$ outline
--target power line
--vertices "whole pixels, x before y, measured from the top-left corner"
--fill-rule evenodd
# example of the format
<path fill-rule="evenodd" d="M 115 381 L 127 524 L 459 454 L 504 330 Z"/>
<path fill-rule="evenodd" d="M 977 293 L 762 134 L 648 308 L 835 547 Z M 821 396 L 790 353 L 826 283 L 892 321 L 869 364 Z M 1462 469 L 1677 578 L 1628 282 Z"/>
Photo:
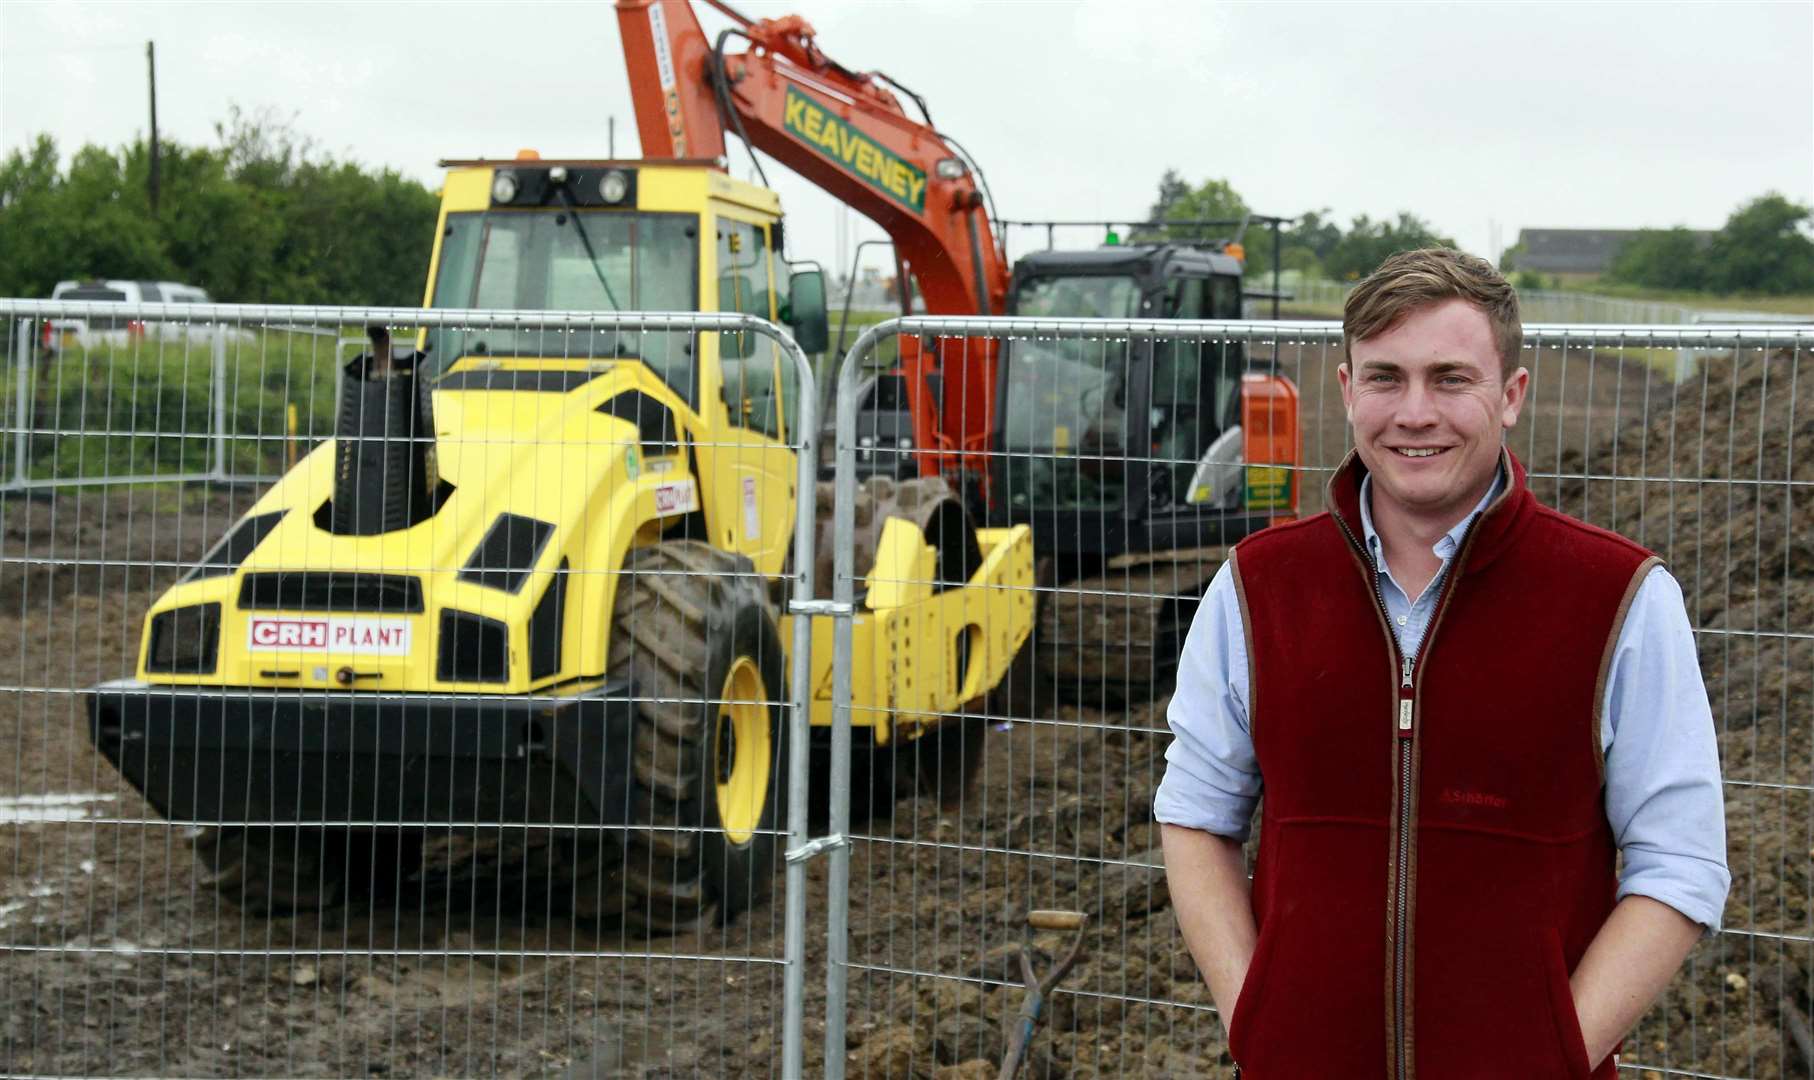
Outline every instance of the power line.
<path fill-rule="evenodd" d="M 110 45 L 87 46 L 78 48 L 67 47 L 53 48 L 22 48 L 7 50 L 0 50 L 0 58 L 26 57 L 39 58 L 67 55 L 79 55 L 95 53 L 125 51 L 138 51 L 142 49 L 142 44 Z"/>

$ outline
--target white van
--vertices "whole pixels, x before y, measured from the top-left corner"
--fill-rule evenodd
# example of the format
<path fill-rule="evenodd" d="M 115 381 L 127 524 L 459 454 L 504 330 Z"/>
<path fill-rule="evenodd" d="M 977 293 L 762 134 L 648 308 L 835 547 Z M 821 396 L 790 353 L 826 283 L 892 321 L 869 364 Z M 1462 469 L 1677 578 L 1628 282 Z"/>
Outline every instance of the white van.
<path fill-rule="evenodd" d="M 146 340 L 165 341 L 202 340 L 221 330 L 219 326 L 101 317 L 85 319 L 50 319 L 43 325 L 41 343 L 45 352 L 55 353 L 67 347 L 93 348 L 104 345 L 123 346 Z M 59 281 L 51 295 L 51 300 L 92 301 L 125 303 L 212 303 L 205 289 L 181 283 L 162 281 L 110 280 L 72 281 Z M 227 330 L 236 339 L 250 333 L 234 327 Z"/>

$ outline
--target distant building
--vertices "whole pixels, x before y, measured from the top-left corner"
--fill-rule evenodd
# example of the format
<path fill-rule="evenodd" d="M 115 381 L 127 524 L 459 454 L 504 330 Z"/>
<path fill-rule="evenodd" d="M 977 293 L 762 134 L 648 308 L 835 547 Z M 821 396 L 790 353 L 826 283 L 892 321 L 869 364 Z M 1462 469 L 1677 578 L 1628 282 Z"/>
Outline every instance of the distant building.
<path fill-rule="evenodd" d="M 1511 253 L 1509 270 L 1561 274 L 1599 274 L 1607 271 L 1623 245 L 1638 234 L 1638 230 L 1525 228 L 1520 230 L 1517 247 Z M 1710 231 L 1696 231 L 1695 235 L 1704 242 L 1715 234 Z"/>

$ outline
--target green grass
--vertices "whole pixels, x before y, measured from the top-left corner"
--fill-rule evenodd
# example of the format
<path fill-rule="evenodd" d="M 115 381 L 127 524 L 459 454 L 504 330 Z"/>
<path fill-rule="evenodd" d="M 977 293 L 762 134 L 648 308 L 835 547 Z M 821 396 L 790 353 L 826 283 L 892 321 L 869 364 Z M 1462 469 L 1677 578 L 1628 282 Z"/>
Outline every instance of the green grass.
<path fill-rule="evenodd" d="M 833 310 L 830 314 L 831 348 L 828 352 L 834 352 L 841 356 L 854 344 L 865 329 L 896 317 L 895 312 L 861 311 L 852 311 L 845 326 L 842 347 L 839 348 L 838 334 L 842 314 L 840 310 Z M 883 348 L 891 347 L 885 340 Z"/>
<path fill-rule="evenodd" d="M 1594 348 L 1593 355 L 1600 358 L 1608 358 L 1642 364 L 1665 376 L 1673 378 L 1678 366 L 1678 350 L 1670 348 L 1634 348 L 1617 347 L 1613 348 Z"/>
<path fill-rule="evenodd" d="M 1724 310 L 1798 315 L 1814 315 L 1814 294 L 1771 295 L 1767 294 L 1733 294 L 1725 295 L 1691 291 L 1655 289 L 1608 281 L 1592 275 L 1561 275 L 1556 283 L 1557 291 L 1582 293 L 1630 300 L 1669 303 L 1704 310 Z"/>

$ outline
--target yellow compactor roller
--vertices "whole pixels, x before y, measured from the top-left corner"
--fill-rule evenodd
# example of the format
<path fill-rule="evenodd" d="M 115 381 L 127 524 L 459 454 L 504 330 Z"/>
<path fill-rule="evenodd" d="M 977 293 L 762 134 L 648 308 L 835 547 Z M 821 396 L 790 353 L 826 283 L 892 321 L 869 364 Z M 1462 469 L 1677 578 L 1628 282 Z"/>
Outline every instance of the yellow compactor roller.
<path fill-rule="evenodd" d="M 146 614 L 137 677 L 96 686 L 87 697 L 93 742 L 163 815 L 188 822 L 206 880 L 242 908 L 274 913 L 322 907 L 405 880 L 427 837 L 507 824 L 548 839 L 549 899 L 576 912 L 674 930 L 733 915 L 767 896 L 783 827 L 791 618 L 785 603 L 796 513 L 818 515 L 821 566 L 830 567 L 830 493 L 796 491 L 799 385 L 782 350 L 752 333 L 434 328 L 406 347 L 384 338 L 345 367 L 337 432 L 280 480 Z M 805 349 L 824 348 L 824 288 L 817 270 L 790 273 L 781 256 L 780 204 L 772 192 L 734 180 L 712 165 L 549 160 L 523 155 L 510 162 L 449 162 L 428 289 L 429 308 L 748 313 L 791 326 Z M 973 722 L 955 714 L 999 682 L 1034 620 L 1032 550 L 1026 527 L 976 530 L 941 481 L 878 482 L 860 492 L 854 720 L 862 753 L 889 755 L 893 773 L 911 774 L 927 746 L 976 751 Z M 822 618 L 813 629 L 811 723 L 816 734 L 831 724 L 832 625 Z"/>

